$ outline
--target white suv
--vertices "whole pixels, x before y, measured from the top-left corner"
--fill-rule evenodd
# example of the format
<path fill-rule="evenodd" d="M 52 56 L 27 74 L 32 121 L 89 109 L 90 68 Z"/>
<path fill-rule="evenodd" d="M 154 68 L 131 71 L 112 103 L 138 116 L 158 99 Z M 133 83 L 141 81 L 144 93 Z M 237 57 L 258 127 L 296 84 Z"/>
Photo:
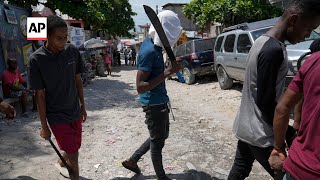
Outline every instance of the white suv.
<path fill-rule="evenodd" d="M 266 32 L 277 22 L 278 18 L 271 19 L 250 23 L 245 23 L 237 25 L 224 29 L 224 32 L 218 36 L 215 45 L 214 53 L 215 67 L 216 72 L 217 76 L 221 89 L 227 89 L 231 88 L 233 84 L 233 80 L 242 81 L 243 83 L 245 76 L 245 72 L 247 65 L 247 60 L 248 54 L 252 45 L 256 39 Z M 297 61 L 301 55 L 305 53 L 310 51 L 309 47 L 313 40 L 320 38 L 319 34 L 313 31 L 310 37 L 306 38 L 305 41 L 299 43 L 294 45 L 290 45 L 287 41 L 288 62 L 289 70 L 287 76 L 286 84 L 290 83 L 294 75 L 297 71 Z"/>

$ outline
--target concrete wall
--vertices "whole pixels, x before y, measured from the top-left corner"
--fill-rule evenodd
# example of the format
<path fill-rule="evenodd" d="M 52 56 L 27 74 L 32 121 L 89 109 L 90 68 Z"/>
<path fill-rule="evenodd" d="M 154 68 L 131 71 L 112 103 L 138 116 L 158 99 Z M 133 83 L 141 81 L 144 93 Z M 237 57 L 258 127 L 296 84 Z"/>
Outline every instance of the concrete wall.
<path fill-rule="evenodd" d="M 167 6 L 165 6 L 164 5 L 163 10 L 170 10 L 176 13 L 177 14 L 178 14 L 179 19 L 180 19 L 183 30 L 190 31 L 197 31 L 199 30 L 195 24 L 194 24 L 192 20 L 187 19 L 185 15 L 182 12 L 183 4 L 171 4 Z"/>

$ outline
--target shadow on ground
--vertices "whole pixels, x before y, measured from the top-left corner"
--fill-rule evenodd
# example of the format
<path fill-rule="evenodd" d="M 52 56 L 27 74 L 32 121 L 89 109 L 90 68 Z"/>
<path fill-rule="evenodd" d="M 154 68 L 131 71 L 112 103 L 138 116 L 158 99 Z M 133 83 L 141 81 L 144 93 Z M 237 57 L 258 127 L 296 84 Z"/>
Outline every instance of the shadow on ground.
<path fill-rule="evenodd" d="M 104 78 L 93 79 L 92 83 L 87 86 L 84 90 L 85 95 L 86 109 L 90 111 L 101 111 L 107 109 L 114 108 L 115 106 L 119 107 L 120 106 L 125 108 L 140 107 L 140 106 L 137 100 L 137 95 L 132 94 L 132 90 L 135 90 L 135 82 L 130 83 L 126 83 L 116 80 Z"/>
<path fill-rule="evenodd" d="M 167 176 L 172 179 L 181 180 L 220 180 L 219 178 L 213 177 L 210 175 L 204 172 L 194 170 L 190 170 L 186 172 L 181 174 L 168 174 Z M 156 176 L 145 176 L 142 174 L 137 174 L 131 178 L 117 177 L 110 180 L 145 180 L 156 179 Z"/>
<path fill-rule="evenodd" d="M 2 179 L 5 180 L 37 180 L 37 179 L 27 176 L 18 176 L 17 178 L 11 179 Z M 87 178 L 79 176 L 81 177 L 78 179 L 83 180 L 93 180 L 88 178 Z"/>
<path fill-rule="evenodd" d="M 124 63 L 122 64 L 120 65 L 122 66 L 113 66 L 112 68 L 112 72 L 128 71 L 130 71 L 137 70 L 136 66 L 126 65 Z"/>
<path fill-rule="evenodd" d="M 11 179 L 2 179 L 5 180 L 37 180 L 33 178 L 28 176 L 18 176 L 17 178 Z"/>
<path fill-rule="evenodd" d="M 0 120 L 0 168 L 0 177 L 5 175 L 10 172 L 16 168 L 16 165 L 19 165 L 22 160 L 27 162 L 31 159 L 36 157 L 50 154 L 47 148 L 43 149 L 43 144 L 39 144 L 39 139 L 37 139 L 39 132 L 39 128 L 35 123 L 39 119 L 27 118 L 21 118 L 21 117 L 13 121 L 8 122 L 5 120 Z M 22 176 L 20 178 L 26 178 L 28 177 Z M 36 116 L 36 112 L 35 114 L 32 116 Z M 20 166 L 19 168 L 24 168 Z"/>

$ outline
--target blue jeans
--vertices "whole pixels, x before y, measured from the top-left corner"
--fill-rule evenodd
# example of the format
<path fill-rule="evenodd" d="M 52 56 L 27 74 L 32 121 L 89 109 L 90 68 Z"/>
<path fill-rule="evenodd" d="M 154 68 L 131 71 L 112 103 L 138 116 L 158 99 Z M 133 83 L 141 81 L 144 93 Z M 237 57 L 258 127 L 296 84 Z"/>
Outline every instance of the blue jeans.
<path fill-rule="evenodd" d="M 179 70 L 176 74 L 176 75 L 178 78 L 179 82 L 184 83 L 185 83 L 185 80 L 180 71 Z"/>
<path fill-rule="evenodd" d="M 161 104 L 163 105 L 147 106 L 143 106 L 143 110 L 146 114 L 146 118 L 145 123 L 147 124 L 150 136 L 135 152 L 130 159 L 134 161 L 134 162 L 138 162 L 141 157 L 150 150 L 151 152 L 151 157 L 155 172 L 158 178 L 162 179 L 166 177 L 162 162 L 162 150 L 164 146 L 165 142 L 169 135 L 169 110 L 167 104 Z"/>

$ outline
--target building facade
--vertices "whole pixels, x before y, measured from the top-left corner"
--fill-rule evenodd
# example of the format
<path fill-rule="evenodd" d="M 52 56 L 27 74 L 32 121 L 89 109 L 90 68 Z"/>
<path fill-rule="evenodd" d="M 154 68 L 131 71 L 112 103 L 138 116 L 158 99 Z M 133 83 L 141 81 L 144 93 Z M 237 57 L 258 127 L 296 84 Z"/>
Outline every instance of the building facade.
<path fill-rule="evenodd" d="M 205 28 L 202 30 L 198 27 L 197 26 L 191 18 L 191 20 L 186 17 L 183 13 L 183 6 L 187 4 L 184 3 L 169 3 L 162 6 L 164 10 L 170 10 L 176 13 L 178 16 L 181 22 L 181 25 L 184 31 L 185 31 L 188 38 L 195 38 L 212 37 L 216 37 L 221 31 L 221 25 L 218 23 L 214 23 L 210 24 Z"/>
<path fill-rule="evenodd" d="M 8 58 L 13 58 L 17 59 L 18 67 L 19 71 L 23 74 L 26 70 L 26 66 L 27 60 L 29 56 L 32 52 L 32 42 L 27 40 L 27 17 L 31 16 L 31 9 L 27 9 L 7 4 L 0 2 L 0 75 L 7 67 L 6 62 Z"/>

